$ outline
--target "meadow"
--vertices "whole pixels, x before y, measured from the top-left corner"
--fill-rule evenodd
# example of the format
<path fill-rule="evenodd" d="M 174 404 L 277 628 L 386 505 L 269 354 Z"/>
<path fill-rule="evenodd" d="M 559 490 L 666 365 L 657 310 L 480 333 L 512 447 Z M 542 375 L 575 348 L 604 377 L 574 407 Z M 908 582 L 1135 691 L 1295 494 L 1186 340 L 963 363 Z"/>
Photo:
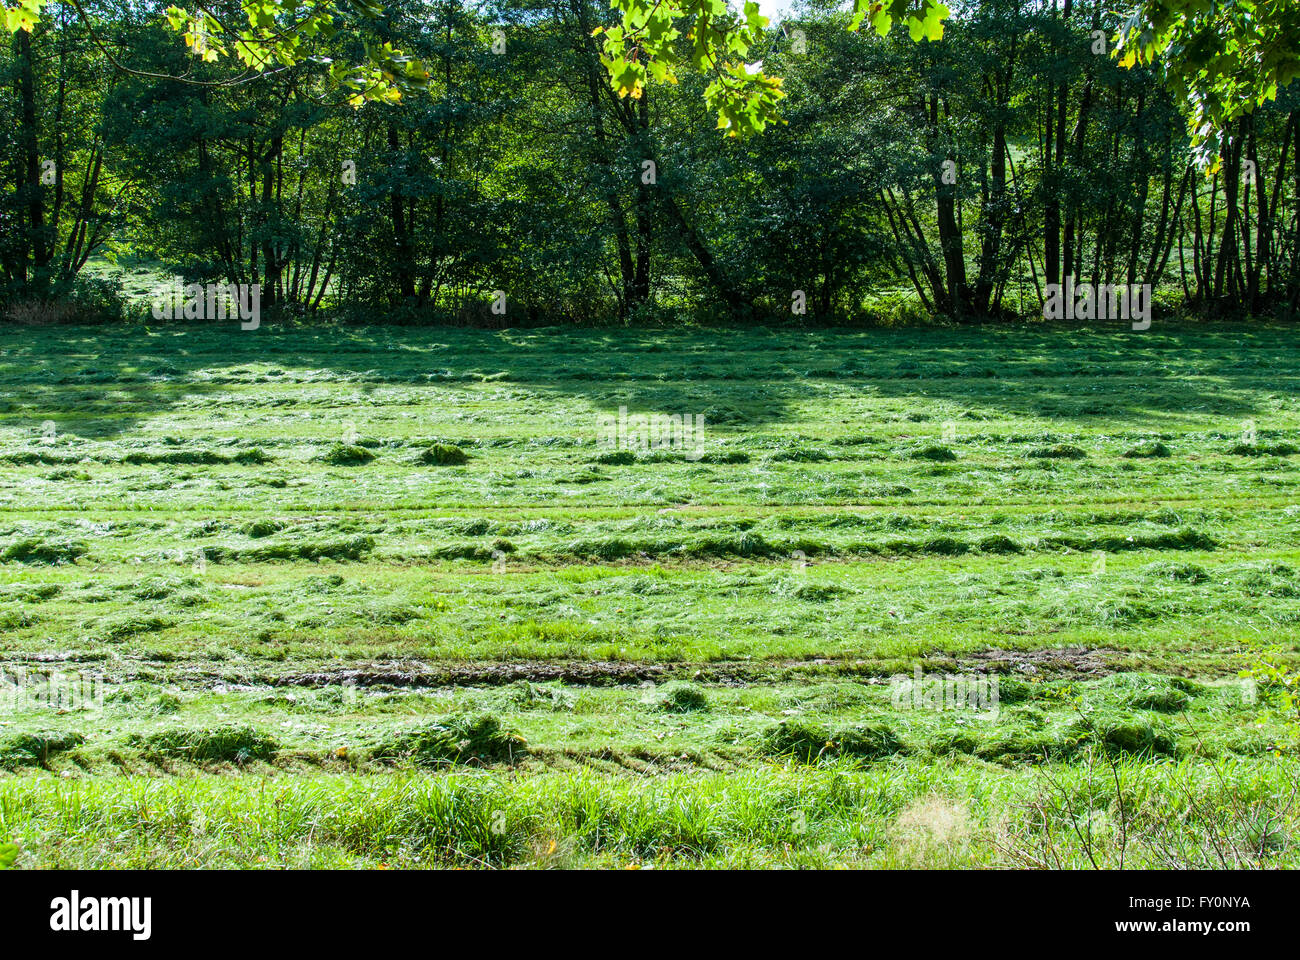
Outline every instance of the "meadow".
<path fill-rule="evenodd" d="M 1299 866 L 1294 668 L 1300 661 L 1300 355 L 1291 329 L 1275 325 L 873 330 L 502 329 L 239 326 L 208 323 L 0 329 L 0 673 L 0 842 L 17 841 L 21 867 L 518 866 Z M 632 414 L 703 415 L 702 449 L 607 449 L 600 424 L 624 407 Z M 914 671 L 998 684 L 997 710 L 925 709 L 897 695 Z M 48 673 L 103 679 L 96 698 L 58 710 L 21 691 Z"/>

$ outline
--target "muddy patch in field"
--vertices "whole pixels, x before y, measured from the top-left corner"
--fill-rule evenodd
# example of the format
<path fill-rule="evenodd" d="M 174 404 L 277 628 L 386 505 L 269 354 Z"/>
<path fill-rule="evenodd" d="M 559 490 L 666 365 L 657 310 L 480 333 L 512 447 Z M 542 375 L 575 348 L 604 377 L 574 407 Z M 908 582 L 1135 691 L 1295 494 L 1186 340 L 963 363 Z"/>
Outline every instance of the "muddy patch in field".
<path fill-rule="evenodd" d="M 722 661 L 707 663 L 672 663 L 641 661 L 552 661 L 484 662 L 442 665 L 438 664 L 366 665 L 350 668 L 295 673 L 260 679 L 269 685 L 311 687 L 344 684 L 360 686 L 431 687 L 466 685 L 501 685 L 524 681 L 537 682 L 560 681 L 566 684 L 594 686 L 628 684 L 675 679 L 688 679 L 719 686 L 743 686 L 756 682 L 774 682 L 800 675 L 853 675 L 868 683 L 886 683 L 890 672 L 863 660 L 817 658 L 809 660 L 762 661 Z"/>
<path fill-rule="evenodd" d="M 265 687 L 319 688 L 337 686 L 408 689 L 506 685 L 522 681 L 540 683 L 555 681 L 574 686 L 620 686 L 683 679 L 726 688 L 798 680 L 846 678 L 862 684 L 883 684 L 902 672 L 900 661 L 821 657 L 806 659 L 716 661 L 712 662 L 593 661 L 438 662 L 420 661 L 361 662 L 346 667 L 307 662 L 294 669 L 276 671 L 244 664 L 180 663 L 144 659 L 116 660 L 97 669 L 109 683 L 147 682 L 221 693 Z M 933 655 L 921 661 L 922 671 L 953 670 L 1049 677 L 1105 676 L 1120 669 L 1117 650 L 1074 647 L 1025 651 L 994 649 L 956 656 Z M 51 659 L 40 655 L 0 662 L 36 664 Z"/>
<path fill-rule="evenodd" d="M 1119 651 L 1106 648 L 1090 648 L 1079 646 L 1048 649 L 1030 650 L 993 649 L 966 654 L 954 661 L 959 665 L 990 672 L 1016 673 L 1031 676 L 1061 677 L 1104 676 L 1116 672 L 1119 667 L 1114 658 L 1120 656 Z"/>
<path fill-rule="evenodd" d="M 311 687 L 338 685 L 413 687 L 432 687 L 456 685 L 489 685 L 508 684 L 523 680 L 536 682 L 555 681 L 578 685 L 598 685 L 632 683 L 664 676 L 672 669 L 672 665 L 637 662 L 525 662 L 511 663 L 480 663 L 439 666 L 420 665 L 408 668 L 367 667 L 289 674 L 270 679 L 272 685 Z"/>

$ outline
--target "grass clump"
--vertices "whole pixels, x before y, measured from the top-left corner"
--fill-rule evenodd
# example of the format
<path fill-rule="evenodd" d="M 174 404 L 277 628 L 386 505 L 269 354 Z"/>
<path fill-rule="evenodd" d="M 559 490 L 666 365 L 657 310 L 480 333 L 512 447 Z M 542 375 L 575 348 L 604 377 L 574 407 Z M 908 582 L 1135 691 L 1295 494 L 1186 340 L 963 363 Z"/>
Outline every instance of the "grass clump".
<path fill-rule="evenodd" d="M 468 460 L 468 456 L 457 446 L 439 443 L 431 446 L 422 451 L 417 458 L 418 462 L 427 465 L 435 465 L 444 466 L 465 464 Z"/>
<path fill-rule="evenodd" d="M 1261 456 L 1270 455 L 1282 457 L 1288 457 L 1300 452 L 1300 448 L 1290 443 L 1283 442 L 1274 444 L 1262 443 L 1256 444 L 1238 443 L 1231 448 L 1231 453 L 1240 456 Z"/>
<path fill-rule="evenodd" d="M 970 547 L 969 543 L 950 537 L 942 536 L 928 539 L 919 544 L 919 552 L 926 554 L 945 556 L 953 556 L 965 554 L 969 551 Z"/>
<path fill-rule="evenodd" d="M 825 451 L 803 445 L 791 445 L 775 450 L 765 458 L 768 462 L 775 463 L 783 462 L 798 463 L 810 463 L 830 461 L 832 457 Z"/>
<path fill-rule="evenodd" d="M 978 542 L 979 550 L 984 553 L 1001 554 L 1023 553 L 1023 547 L 1008 536 L 1000 534 L 993 534 L 983 538 Z"/>
<path fill-rule="evenodd" d="M 631 465 L 637 462 L 637 458 L 635 453 L 629 450 L 613 450 L 601 453 L 594 460 L 595 463 L 606 465 Z"/>
<path fill-rule="evenodd" d="M 0 739 L 0 769 L 13 770 L 23 766 L 44 766 L 54 754 L 75 748 L 85 742 L 85 738 L 82 734 L 42 731 L 19 733 Z"/>
<path fill-rule="evenodd" d="M 1233 580 L 1243 594 L 1253 597 L 1293 598 L 1300 596 L 1300 580 L 1293 569 L 1287 565 L 1275 562 L 1269 562 L 1259 566 L 1247 566 L 1234 571 Z"/>
<path fill-rule="evenodd" d="M 1205 583 L 1209 578 L 1207 571 L 1199 565 L 1190 563 L 1162 562 L 1157 562 L 1147 566 L 1143 572 L 1147 578 L 1155 580 L 1165 580 L 1193 584 Z"/>
<path fill-rule="evenodd" d="M 1148 717 L 1122 715 L 1112 716 L 1103 716 L 1090 720 L 1090 739 L 1112 752 L 1139 755 L 1175 755 L 1177 750 L 1176 738 Z"/>
<path fill-rule="evenodd" d="M 241 532 L 246 536 L 253 539 L 258 539 L 270 536 L 283 530 L 286 525 L 283 521 L 266 518 L 260 518 L 249 522 L 243 527 Z"/>
<path fill-rule="evenodd" d="M 226 762 L 242 765 L 255 760 L 272 760 L 281 746 L 276 740 L 250 725 L 230 724 L 208 729 L 182 728 L 169 728 L 146 736 L 134 735 L 127 740 L 130 745 L 139 747 L 148 757 L 176 759 L 199 763 L 213 763 Z"/>
<path fill-rule="evenodd" d="M 233 462 L 243 465 L 263 465 L 272 462 L 274 458 L 269 455 L 259 448 L 251 448 L 247 450 L 241 451 L 233 456 Z"/>
<path fill-rule="evenodd" d="M 85 541 L 68 539 L 46 538 L 33 536 L 18 539 L 6 545 L 0 552 L 0 562 L 12 562 L 30 564 L 52 564 L 72 563 L 89 552 L 89 548 Z"/>
<path fill-rule="evenodd" d="M 1124 452 L 1123 457 L 1132 459 L 1155 458 L 1169 458 L 1172 454 L 1170 448 L 1161 441 L 1148 441 L 1137 445 Z"/>
<path fill-rule="evenodd" d="M 495 715 L 488 713 L 456 715 L 394 732 L 380 740 L 370 753 L 371 759 L 385 761 L 408 761 L 421 766 L 433 766 L 477 762 L 482 763 L 511 762 L 527 753 L 527 745 L 522 737 L 505 727 Z"/>
<path fill-rule="evenodd" d="M 1036 726 L 1029 723 L 1006 724 L 1000 723 L 981 737 L 964 730 L 949 730 L 931 745 L 931 750 L 937 754 L 959 752 L 972 754 L 980 759 L 1005 764 L 1037 763 L 1066 758 L 1076 749 L 1079 738 L 1066 736 L 1049 726 Z"/>
<path fill-rule="evenodd" d="M 364 447 L 354 444 L 345 444 L 340 442 L 333 445 L 320 459 L 324 462 L 332 465 L 347 466 L 363 465 L 375 459 L 375 455 Z"/>
<path fill-rule="evenodd" d="M 529 681 L 519 681 L 512 685 L 506 695 L 507 703 L 527 709 L 541 708 L 559 712 L 568 712 L 575 708 L 577 701 L 576 696 L 560 684 L 550 683 L 536 683 Z"/>
<path fill-rule="evenodd" d="M 272 462 L 273 458 L 258 448 L 250 448 L 231 456 L 207 449 L 162 451 L 134 451 L 127 454 L 122 458 L 122 462 L 131 465 L 226 465 L 230 464 L 251 465 L 262 465 Z"/>
<path fill-rule="evenodd" d="M 957 459 L 956 454 L 947 446 L 940 444 L 928 444 L 913 450 L 908 455 L 909 459 L 918 460 L 926 460 L 936 462 L 951 462 Z"/>
<path fill-rule="evenodd" d="M 260 562 L 280 560 L 361 560 L 375 548 L 375 538 L 367 534 L 352 537 L 333 539 L 272 542 L 246 547 L 228 547 L 216 546 L 208 549 L 207 558 L 213 562 Z"/>
<path fill-rule="evenodd" d="M 697 684 L 685 681 L 673 681 L 664 685 L 659 691 L 658 702 L 659 709 L 672 713 L 685 713 L 709 710 L 708 699 L 704 689 Z"/>
<path fill-rule="evenodd" d="M 1068 444 L 1057 444 L 1047 447 L 1039 447 L 1031 449 L 1025 455 L 1030 458 L 1041 459 L 1062 459 L 1079 460 L 1087 458 L 1087 453 L 1080 447 Z"/>
<path fill-rule="evenodd" d="M 106 703 L 117 705 L 136 715 L 145 716 L 160 716 L 178 712 L 183 705 L 180 697 L 153 684 L 145 683 L 130 683 L 121 685 L 109 691 L 104 698 Z"/>
<path fill-rule="evenodd" d="M 733 465 L 749 463 L 751 458 L 749 453 L 741 450 L 727 450 L 723 451 L 713 451 L 705 453 L 698 462 L 706 464 Z"/>
<path fill-rule="evenodd" d="M 769 756 L 792 757 L 803 762 L 812 763 L 824 758 L 853 757 L 868 760 L 876 760 L 903 752 L 903 745 L 890 726 L 882 722 L 866 722 L 834 729 L 805 720 L 789 719 L 775 724 L 761 735 L 761 751 Z"/>
<path fill-rule="evenodd" d="M 119 642 L 141 634 L 154 633 L 167 629 L 175 625 L 173 621 L 165 617 L 133 614 L 129 613 L 103 618 L 94 629 L 95 634 L 106 642 Z"/>
<path fill-rule="evenodd" d="M 1190 702 L 1186 682 L 1153 673 L 1121 673 L 1106 678 L 1097 684 L 1097 691 L 1120 707 L 1129 710 L 1150 710 L 1166 712 L 1174 712 L 1184 710 Z"/>
<path fill-rule="evenodd" d="M 772 593 L 787 599 L 816 603 L 825 603 L 850 593 L 849 589 L 837 584 L 808 582 L 797 576 L 781 579 L 774 589 Z"/>

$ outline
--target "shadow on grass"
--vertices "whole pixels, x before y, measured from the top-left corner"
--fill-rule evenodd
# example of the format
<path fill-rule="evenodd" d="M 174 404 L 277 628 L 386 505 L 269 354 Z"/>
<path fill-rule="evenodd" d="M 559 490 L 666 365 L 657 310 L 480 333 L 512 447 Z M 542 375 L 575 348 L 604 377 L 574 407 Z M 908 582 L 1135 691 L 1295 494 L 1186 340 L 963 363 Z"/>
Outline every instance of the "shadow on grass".
<path fill-rule="evenodd" d="M 51 419 L 59 432 L 91 439 L 113 439 L 190 398 L 257 381 L 259 370 L 294 380 L 310 370 L 364 392 L 395 385 L 432 386 L 492 382 L 518 386 L 563 403 L 576 398 L 612 414 L 623 404 L 634 412 L 703 414 L 711 427 L 741 431 L 789 419 L 797 405 L 820 398 L 832 384 L 869 397 L 943 401 L 979 419 L 1023 416 L 1084 422 L 1093 418 L 1150 429 L 1194 415 L 1249 417 L 1262 397 L 1300 391 L 1300 358 L 1290 329 L 1274 326 L 1207 327 L 1135 333 L 1122 328 L 1093 330 L 1002 328 L 849 331 L 740 329 L 674 331 L 546 329 L 483 331 L 435 327 L 369 327 L 263 328 L 247 332 L 230 322 L 185 325 L 76 327 L 0 327 L 0 424 L 34 431 Z"/>

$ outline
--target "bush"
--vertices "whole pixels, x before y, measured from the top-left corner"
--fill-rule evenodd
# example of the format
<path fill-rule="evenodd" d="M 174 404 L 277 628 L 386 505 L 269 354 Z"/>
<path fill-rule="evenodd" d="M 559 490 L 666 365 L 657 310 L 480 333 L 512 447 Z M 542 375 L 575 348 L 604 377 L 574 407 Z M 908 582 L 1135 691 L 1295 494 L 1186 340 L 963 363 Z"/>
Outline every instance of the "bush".
<path fill-rule="evenodd" d="M 4 318 L 14 323 L 35 326 L 45 326 L 66 323 L 113 323 L 123 320 L 125 305 L 121 284 L 114 280 L 90 277 L 76 277 L 69 286 L 49 291 L 43 295 L 20 295 L 7 302 L 3 314 Z"/>
<path fill-rule="evenodd" d="M 43 299 L 33 298 L 15 301 L 7 305 L 4 315 L 5 319 L 22 326 L 47 326 L 64 323 L 72 323 L 78 320 L 81 312 L 75 304 L 65 299 Z"/>

